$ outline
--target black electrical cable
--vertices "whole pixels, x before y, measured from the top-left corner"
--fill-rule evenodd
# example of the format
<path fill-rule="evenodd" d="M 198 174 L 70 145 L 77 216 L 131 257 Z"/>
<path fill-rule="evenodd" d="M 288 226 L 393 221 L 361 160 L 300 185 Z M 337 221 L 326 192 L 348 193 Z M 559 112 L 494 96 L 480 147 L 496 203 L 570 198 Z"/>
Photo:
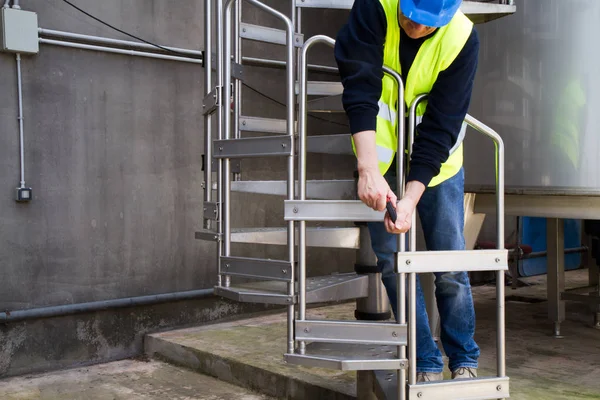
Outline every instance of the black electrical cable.
<path fill-rule="evenodd" d="M 71 2 L 67 0 L 62 0 L 62 1 L 80 12 L 102 24 L 123 34 L 130 37 L 138 40 L 145 43 L 156 47 L 167 52 L 175 54 L 189 58 L 201 59 L 201 57 L 196 57 L 187 53 L 183 53 L 167 48 L 146 40 L 122 30 L 100 19 L 80 8 Z"/>
<path fill-rule="evenodd" d="M 284 107 L 286 107 L 286 104 L 268 95 L 249 85 L 245 83 L 242 83 L 243 86 L 247 88 L 265 98 L 270 100 L 275 103 Z M 348 125 L 334 121 L 312 115 L 308 115 L 309 117 L 325 122 L 345 127 L 348 127 Z"/>
<path fill-rule="evenodd" d="M 188 54 L 179 52 L 159 45 L 129 33 L 112 25 L 89 13 L 74 4 L 68 0 L 61 0 L 78 11 L 104 25 L 125 35 L 158 48 L 167 52 L 187 57 L 200 59 L 200 57 L 195 57 Z M 265 98 L 266 98 L 282 106 L 287 106 L 284 103 L 260 91 L 245 83 L 242 83 L 245 87 Z M 311 118 L 325 122 L 345 127 L 349 125 L 311 115 L 308 116 Z"/>

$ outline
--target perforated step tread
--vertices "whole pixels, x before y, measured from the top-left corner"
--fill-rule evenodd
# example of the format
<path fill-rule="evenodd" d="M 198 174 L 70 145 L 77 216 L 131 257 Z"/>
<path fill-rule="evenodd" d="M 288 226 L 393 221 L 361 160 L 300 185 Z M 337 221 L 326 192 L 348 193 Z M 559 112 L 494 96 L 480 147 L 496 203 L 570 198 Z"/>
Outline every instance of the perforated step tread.
<path fill-rule="evenodd" d="M 307 247 L 343 248 L 348 249 L 358 249 L 360 241 L 360 229 L 357 227 L 307 227 L 306 243 Z M 240 228 L 232 229 L 231 240 L 234 243 L 249 243 L 287 246 L 287 228 L 278 228 Z M 298 238 L 296 235 L 296 246 L 298 243 Z M 207 239 L 213 237 L 207 235 Z"/>
<path fill-rule="evenodd" d="M 379 346 L 359 344 L 319 343 L 308 343 L 305 354 L 285 354 L 285 360 L 291 364 L 348 371 L 369 370 L 377 369 L 380 370 L 394 370 L 406 368 L 407 364 L 407 360 L 402 360 L 397 357 L 397 347 L 393 346 Z"/>
<path fill-rule="evenodd" d="M 449 380 L 424 383 L 419 383 L 409 387 L 408 400 L 489 400 L 510 397 L 509 382 L 509 378 L 484 377 L 476 379 Z M 397 400 L 398 386 L 397 371 L 376 370 L 373 371 L 375 378 L 375 392 L 378 398 L 382 400 Z"/>
<path fill-rule="evenodd" d="M 364 275 L 351 274 L 338 274 L 326 276 L 307 278 L 306 285 L 306 302 L 310 304 L 346 300 L 366 297 L 368 289 L 368 277 Z M 235 285 L 228 287 L 215 287 L 215 294 L 240 302 L 248 302 L 268 304 L 289 304 L 296 303 L 297 299 L 287 294 L 287 282 L 279 281 L 262 281 L 260 282 L 252 282 Z"/>

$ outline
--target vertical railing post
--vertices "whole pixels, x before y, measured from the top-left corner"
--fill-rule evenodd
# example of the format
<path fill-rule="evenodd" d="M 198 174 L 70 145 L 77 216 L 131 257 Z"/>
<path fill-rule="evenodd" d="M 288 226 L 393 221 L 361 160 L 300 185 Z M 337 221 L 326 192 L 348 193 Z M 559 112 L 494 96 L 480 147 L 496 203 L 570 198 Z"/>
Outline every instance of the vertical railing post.
<path fill-rule="evenodd" d="M 405 128 L 404 124 L 405 118 L 405 106 L 404 87 L 402 78 L 397 72 L 386 66 L 383 66 L 384 73 L 388 74 L 396 81 L 398 93 L 397 96 L 397 113 L 396 117 L 397 125 L 396 131 L 397 137 L 396 167 L 397 193 L 398 199 L 403 198 L 405 186 L 404 167 L 404 149 L 406 148 L 405 137 Z M 397 324 L 406 324 L 406 274 L 402 273 L 398 273 L 396 278 L 397 290 Z M 399 400 L 406 400 L 406 369 L 400 369 L 397 374 L 398 380 L 398 396 Z M 398 260 L 398 253 L 406 250 L 405 234 L 399 234 L 397 240 L 397 251 L 395 259 L 396 271 Z M 398 359 L 406 359 L 406 346 L 398 346 Z M 411 361 L 408 366 L 413 366 Z"/>
<path fill-rule="evenodd" d="M 408 381 L 409 385 L 415 385 L 417 376 L 416 363 L 417 358 L 416 353 L 417 348 L 416 337 L 416 273 L 409 273 L 409 288 L 408 292 L 409 302 L 409 320 L 408 324 L 409 330 L 408 340 L 409 344 L 409 377 Z M 409 109 L 407 157 L 410 161 L 416 128 L 416 116 L 418 105 L 426 99 L 427 95 L 420 95 L 415 98 Z M 412 217 L 412 226 L 409 235 L 409 251 L 412 252 L 416 251 L 416 211 Z"/>

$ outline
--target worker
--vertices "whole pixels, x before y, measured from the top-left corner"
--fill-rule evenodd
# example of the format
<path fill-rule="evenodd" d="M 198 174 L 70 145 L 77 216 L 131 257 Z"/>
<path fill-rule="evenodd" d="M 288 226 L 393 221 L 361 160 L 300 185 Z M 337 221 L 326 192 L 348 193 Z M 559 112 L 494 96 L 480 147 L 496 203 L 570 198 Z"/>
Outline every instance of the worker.
<path fill-rule="evenodd" d="M 392 222 L 388 212 L 382 222 L 369 223 L 372 246 L 393 311 L 397 317 L 397 292 L 394 262 L 398 234 L 407 232 L 411 227 L 411 217 L 417 209 L 428 250 L 464 250 L 464 181 L 462 137 L 466 128 L 464 120 L 469 106 L 479 53 L 479 39 L 473 24 L 460 10 L 461 0 L 355 0 L 347 22 L 337 34 L 335 55 L 344 89 L 342 99 L 352 135 L 358 170 L 358 195 L 363 202 L 374 210 L 386 210 L 386 200 L 390 198 L 397 212 L 396 223 Z M 441 326 L 440 338 L 449 363 L 452 378 L 476 378 L 480 350 L 474 339 L 475 314 L 469 278 L 467 272 L 435 273 L 436 297 Z M 403 197 L 398 199 L 394 192 L 396 188 L 396 124 L 407 120 L 397 121 L 397 87 L 393 79 L 383 73 L 382 64 L 392 68 L 404 78 L 406 107 L 420 94 L 428 94 L 428 100 L 416 111 L 419 118 Z M 417 313 L 417 382 L 443 380 L 443 359 L 430 330 L 423 293 L 417 279 L 416 309 Z"/>

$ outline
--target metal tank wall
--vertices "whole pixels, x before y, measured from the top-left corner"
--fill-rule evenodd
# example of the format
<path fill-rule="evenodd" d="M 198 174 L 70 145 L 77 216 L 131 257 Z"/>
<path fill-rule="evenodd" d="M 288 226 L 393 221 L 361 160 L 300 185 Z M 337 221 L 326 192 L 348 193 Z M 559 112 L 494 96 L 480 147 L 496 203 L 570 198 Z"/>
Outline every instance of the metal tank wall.
<path fill-rule="evenodd" d="M 600 134 L 600 86 L 598 40 L 600 36 L 600 0 L 516 0 L 517 14 L 478 26 L 481 40 L 480 62 L 470 112 L 474 116 L 498 131 L 504 139 L 506 147 L 506 186 L 508 191 L 562 194 L 600 194 Z M 465 146 L 466 183 L 473 191 L 493 183 L 492 145 L 477 134 L 467 135 Z"/>

